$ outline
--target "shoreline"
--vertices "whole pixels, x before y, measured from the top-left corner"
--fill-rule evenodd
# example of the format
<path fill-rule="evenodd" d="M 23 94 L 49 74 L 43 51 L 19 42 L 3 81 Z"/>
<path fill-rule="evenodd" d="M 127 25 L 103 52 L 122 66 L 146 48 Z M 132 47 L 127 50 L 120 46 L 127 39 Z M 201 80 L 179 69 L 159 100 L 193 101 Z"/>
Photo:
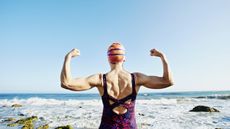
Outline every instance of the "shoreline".
<path fill-rule="evenodd" d="M 172 98 L 169 96 L 172 94 L 167 94 L 160 98 L 154 98 L 150 95 L 144 96 L 145 99 L 136 99 L 135 111 L 137 124 L 140 129 L 150 129 L 154 128 L 163 129 L 173 127 L 178 129 L 182 129 L 186 128 L 190 129 L 202 127 L 203 128 L 219 128 L 230 127 L 230 100 L 228 97 L 230 94 L 227 94 L 227 99 L 221 99 L 217 97 L 214 93 L 213 95 L 215 98 L 204 97 L 206 98 L 183 97 L 183 94 L 177 94 L 179 98 L 176 97 Z M 32 95 L 25 96 L 29 98 L 20 97 L 20 93 L 19 96 L 15 98 L 10 99 L 5 96 L 5 99 L 0 99 L 0 122 L 2 122 L 8 118 L 13 117 L 17 119 L 29 117 L 34 116 L 38 116 L 38 122 L 34 125 L 37 127 L 44 124 L 49 124 L 50 128 L 52 129 L 58 126 L 70 125 L 77 129 L 86 128 L 98 128 L 100 122 L 100 118 L 102 114 L 103 107 L 101 99 L 90 99 L 86 100 L 77 98 L 74 96 L 54 94 L 49 98 L 43 98 L 39 96 L 35 97 Z M 216 108 L 220 111 L 211 113 L 207 112 L 188 112 L 198 105 L 203 105 Z M 12 104 L 20 104 L 23 106 L 16 107 L 12 107 L 11 108 Z M 3 123 L 4 127 L 0 125 L 0 127 L 5 128 L 7 123 Z M 19 129 L 19 127 L 17 128 L 12 127 L 11 129 Z M 87 94 L 83 96 L 84 99 L 84 96 L 88 97 Z"/>

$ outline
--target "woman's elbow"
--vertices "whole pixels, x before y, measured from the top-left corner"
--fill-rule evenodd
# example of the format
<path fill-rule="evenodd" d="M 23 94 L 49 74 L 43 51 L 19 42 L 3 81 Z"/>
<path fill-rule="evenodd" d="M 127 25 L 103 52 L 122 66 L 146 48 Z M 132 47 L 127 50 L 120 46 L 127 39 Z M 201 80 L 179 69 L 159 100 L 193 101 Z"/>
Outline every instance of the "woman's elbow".
<path fill-rule="evenodd" d="M 67 90 L 75 91 L 77 90 L 73 90 L 69 85 L 61 83 L 61 87 Z"/>
<path fill-rule="evenodd" d="M 68 89 L 69 85 L 68 87 L 68 83 L 62 82 L 61 83 L 61 87 L 65 89 Z"/>
<path fill-rule="evenodd" d="M 170 82 L 169 80 L 166 84 L 167 87 L 173 86 L 171 85 L 174 85 L 174 82 L 170 80 Z"/>

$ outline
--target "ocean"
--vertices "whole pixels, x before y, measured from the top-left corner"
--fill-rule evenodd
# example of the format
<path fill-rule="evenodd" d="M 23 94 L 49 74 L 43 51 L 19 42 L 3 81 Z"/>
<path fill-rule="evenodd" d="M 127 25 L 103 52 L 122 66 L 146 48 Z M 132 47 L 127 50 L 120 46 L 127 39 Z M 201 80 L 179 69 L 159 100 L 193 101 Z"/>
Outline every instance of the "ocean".
<path fill-rule="evenodd" d="M 136 109 L 136 120 L 139 129 L 209 129 L 220 128 L 225 129 L 230 128 L 230 91 L 197 91 L 193 92 L 184 92 L 144 93 L 140 93 L 137 97 L 135 111 Z M 4 93 L 0 94 L 0 129 L 21 129 L 23 125 L 19 125 L 12 127 L 8 127 L 7 125 L 17 120 L 32 116 L 37 116 L 38 120 L 34 123 L 34 127 L 36 128 L 42 125 L 48 124 L 51 129 L 58 127 L 56 126 L 70 125 L 76 129 L 95 129 L 99 127 L 103 108 L 102 102 L 98 94 L 85 94 L 79 92 L 72 94 L 61 94 L 25 93 L 21 94 L 11 93 Z M 194 106 L 202 105 L 212 107 L 217 109 L 221 112 L 189 112 Z M 23 107 L 10 107 L 14 104 L 19 104 Z M 14 121 L 6 121 L 10 118 L 14 118 Z"/>

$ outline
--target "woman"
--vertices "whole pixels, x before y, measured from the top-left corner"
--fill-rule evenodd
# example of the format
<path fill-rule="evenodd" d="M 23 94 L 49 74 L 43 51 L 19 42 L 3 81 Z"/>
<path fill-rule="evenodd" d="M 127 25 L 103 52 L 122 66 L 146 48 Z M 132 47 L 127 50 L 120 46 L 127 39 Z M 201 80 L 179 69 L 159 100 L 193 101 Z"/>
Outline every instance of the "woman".
<path fill-rule="evenodd" d="M 137 72 L 135 73 L 130 73 L 123 68 L 123 64 L 125 60 L 125 49 L 121 44 L 117 43 L 113 43 L 113 44 L 109 46 L 107 53 L 108 59 L 111 69 L 108 73 L 104 74 L 96 74 L 86 77 L 72 78 L 70 68 L 70 62 L 72 58 L 80 55 L 80 51 L 76 49 L 71 50 L 65 57 L 63 68 L 61 74 L 61 85 L 63 88 L 75 91 L 79 91 L 88 90 L 96 86 L 102 98 L 103 106 L 103 112 L 101 120 L 100 129 L 137 129 L 135 117 L 135 104 L 136 96 L 141 86 L 144 86 L 151 89 L 160 89 L 168 87 L 173 85 L 172 78 L 168 64 L 165 55 L 157 50 L 153 48 L 150 52 L 150 56 L 155 56 L 161 58 L 163 65 L 163 77 L 152 76 L 148 76 L 142 73 Z"/>

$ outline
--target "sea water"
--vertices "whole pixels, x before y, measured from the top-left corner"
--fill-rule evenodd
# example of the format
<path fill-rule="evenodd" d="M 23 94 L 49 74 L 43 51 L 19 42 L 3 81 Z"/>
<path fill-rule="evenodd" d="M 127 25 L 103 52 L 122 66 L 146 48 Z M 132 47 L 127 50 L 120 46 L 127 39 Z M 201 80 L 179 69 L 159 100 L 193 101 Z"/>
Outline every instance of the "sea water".
<path fill-rule="evenodd" d="M 138 129 L 209 129 L 220 128 L 224 129 L 230 128 L 230 91 L 206 91 L 204 92 L 178 92 L 156 93 L 140 93 L 137 97 L 135 111 L 136 109 L 136 118 Z M 49 124 L 50 128 L 54 128 L 58 126 L 66 125 L 70 125 L 77 129 L 94 129 L 98 128 L 100 124 L 103 107 L 101 99 L 98 94 L 82 94 L 77 93 L 73 94 L 0 94 L 0 129 L 20 129 L 21 126 L 9 127 L 5 126 L 11 122 L 4 121 L 8 118 L 14 118 L 19 119 L 32 116 L 38 116 L 39 120 L 34 123 L 36 127 L 46 124 Z M 203 105 L 213 107 L 219 110 L 221 112 L 189 112 L 194 106 Z M 10 106 L 14 104 L 21 104 L 23 107 L 15 108 Z"/>

